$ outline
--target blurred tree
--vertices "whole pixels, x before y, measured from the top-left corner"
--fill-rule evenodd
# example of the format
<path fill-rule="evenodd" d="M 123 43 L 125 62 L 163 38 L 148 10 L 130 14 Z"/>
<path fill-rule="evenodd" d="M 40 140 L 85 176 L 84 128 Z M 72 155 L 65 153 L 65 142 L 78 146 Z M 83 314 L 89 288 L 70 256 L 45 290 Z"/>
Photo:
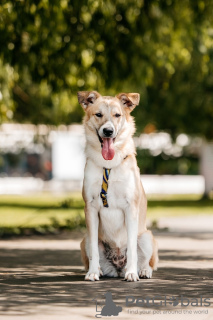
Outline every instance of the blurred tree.
<path fill-rule="evenodd" d="M 82 110 L 78 107 L 76 95 L 78 90 L 98 90 L 105 94 L 114 94 L 120 91 L 133 91 L 141 93 L 141 107 L 136 108 L 134 113 L 139 131 L 166 130 L 173 135 L 182 132 L 204 135 L 208 140 L 213 138 L 213 71 L 213 0 L 187 0 L 183 1 L 173 0 L 107 0 L 103 1 L 93 0 L 24 0 L 2 0 L 0 6 L 0 111 L 1 121 L 8 120 L 12 121 L 56 124 L 63 123 L 67 124 L 81 120 Z"/>

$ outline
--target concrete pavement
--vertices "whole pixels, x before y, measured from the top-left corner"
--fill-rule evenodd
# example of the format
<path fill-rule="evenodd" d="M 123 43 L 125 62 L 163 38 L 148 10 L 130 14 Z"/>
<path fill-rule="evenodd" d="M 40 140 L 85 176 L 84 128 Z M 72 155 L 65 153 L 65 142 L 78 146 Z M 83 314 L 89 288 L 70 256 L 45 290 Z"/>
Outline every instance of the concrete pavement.
<path fill-rule="evenodd" d="M 205 231 L 200 232 L 187 230 L 174 232 L 156 232 L 156 237 L 158 241 L 160 258 L 159 269 L 155 272 L 152 279 L 143 279 L 136 283 L 128 283 L 120 279 L 111 279 L 103 278 L 98 282 L 85 282 L 80 258 L 79 244 L 83 234 L 78 232 L 66 233 L 58 236 L 0 240 L 0 319 L 13 320 L 13 319 L 38 320 L 95 319 L 96 314 L 101 313 L 96 311 L 95 299 L 100 304 L 104 305 L 104 293 L 111 291 L 115 304 L 122 306 L 123 310 L 116 319 L 179 319 L 197 319 L 202 320 L 213 319 L 213 270 L 213 240 L 212 233 Z M 146 303 L 148 296 L 151 300 L 157 295 L 155 302 L 159 305 L 162 301 L 162 306 L 146 305 L 142 307 L 135 305 L 125 306 L 126 296 L 135 296 L 135 303 L 138 298 L 143 298 Z M 202 300 L 210 298 L 211 305 L 207 307 L 199 304 L 202 296 Z M 178 299 L 179 304 L 175 307 L 170 304 L 172 297 Z M 186 298 L 190 302 L 188 306 L 181 306 L 181 296 L 183 296 L 182 304 L 188 304 Z M 198 307 L 191 306 L 191 302 L 196 303 L 198 299 Z M 163 305 L 166 297 L 167 305 Z"/>

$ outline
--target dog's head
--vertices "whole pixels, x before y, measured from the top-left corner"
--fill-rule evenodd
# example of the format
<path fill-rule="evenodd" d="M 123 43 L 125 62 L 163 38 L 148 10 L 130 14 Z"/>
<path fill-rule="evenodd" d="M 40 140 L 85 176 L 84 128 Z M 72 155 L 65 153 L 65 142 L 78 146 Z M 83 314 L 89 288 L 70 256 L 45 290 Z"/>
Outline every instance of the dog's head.
<path fill-rule="evenodd" d="M 78 100 L 81 105 L 86 113 L 86 117 L 85 121 L 89 128 L 95 132 L 100 143 L 102 148 L 102 155 L 105 160 L 112 160 L 115 154 L 114 145 L 115 140 L 126 120 L 128 121 L 130 112 L 139 104 L 140 96 L 138 93 L 120 93 L 115 97 L 105 96 L 101 96 L 98 92 L 94 91 L 79 91 L 78 94 Z"/>

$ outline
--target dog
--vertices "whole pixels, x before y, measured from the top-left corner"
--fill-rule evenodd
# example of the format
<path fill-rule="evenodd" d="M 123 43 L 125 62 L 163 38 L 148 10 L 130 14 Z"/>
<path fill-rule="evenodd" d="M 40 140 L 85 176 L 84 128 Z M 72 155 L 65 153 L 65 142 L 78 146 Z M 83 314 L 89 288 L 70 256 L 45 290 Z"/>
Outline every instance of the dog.
<path fill-rule="evenodd" d="M 113 300 L 111 292 L 107 292 L 105 295 L 106 299 L 105 299 L 106 301 L 105 306 L 103 306 L 101 313 L 102 316 L 118 316 L 118 314 L 122 311 L 122 307 L 116 305 Z"/>
<path fill-rule="evenodd" d="M 128 281 L 137 281 L 141 278 L 151 278 L 153 270 L 157 270 L 158 256 L 157 243 L 152 234 L 146 227 L 146 221 L 147 201 L 141 181 L 140 174 L 136 159 L 136 152 L 133 139 L 135 129 L 134 120 L 130 113 L 139 103 L 140 97 L 139 93 L 120 93 L 114 97 L 102 95 L 96 91 L 79 91 L 78 100 L 85 112 L 84 124 L 86 139 L 86 161 L 82 193 L 85 204 L 85 214 L 87 233 L 81 243 L 81 254 L 86 273 L 85 280 L 93 281 L 98 280 L 100 276 L 121 277 Z"/>

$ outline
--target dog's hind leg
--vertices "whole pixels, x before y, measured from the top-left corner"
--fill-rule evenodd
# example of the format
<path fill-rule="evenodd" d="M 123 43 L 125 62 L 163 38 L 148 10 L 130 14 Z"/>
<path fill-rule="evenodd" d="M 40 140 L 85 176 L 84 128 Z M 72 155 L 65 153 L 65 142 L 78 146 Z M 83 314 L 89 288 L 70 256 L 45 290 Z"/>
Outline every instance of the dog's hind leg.
<path fill-rule="evenodd" d="M 158 262 L 159 262 L 158 253 L 158 244 L 154 237 L 153 236 L 152 234 L 153 246 L 153 251 L 152 256 L 149 262 L 149 264 L 152 268 L 153 270 L 157 270 Z"/>
<path fill-rule="evenodd" d="M 81 258 L 82 262 L 84 265 L 86 271 L 88 271 L 89 267 L 89 261 L 88 256 L 86 252 L 86 238 L 85 236 L 81 242 L 80 246 L 81 250 Z"/>
<path fill-rule="evenodd" d="M 118 273 L 116 269 L 112 264 L 108 258 L 107 260 L 105 248 L 101 241 L 99 241 L 99 249 L 100 265 L 103 275 L 103 276 L 114 277 L 118 277 Z"/>
<path fill-rule="evenodd" d="M 138 273 L 140 278 L 151 278 L 152 276 L 152 271 L 157 269 L 158 257 L 158 252 L 157 243 L 152 234 L 150 231 L 147 231 L 138 237 L 138 243 L 137 247 L 138 251 Z"/>

